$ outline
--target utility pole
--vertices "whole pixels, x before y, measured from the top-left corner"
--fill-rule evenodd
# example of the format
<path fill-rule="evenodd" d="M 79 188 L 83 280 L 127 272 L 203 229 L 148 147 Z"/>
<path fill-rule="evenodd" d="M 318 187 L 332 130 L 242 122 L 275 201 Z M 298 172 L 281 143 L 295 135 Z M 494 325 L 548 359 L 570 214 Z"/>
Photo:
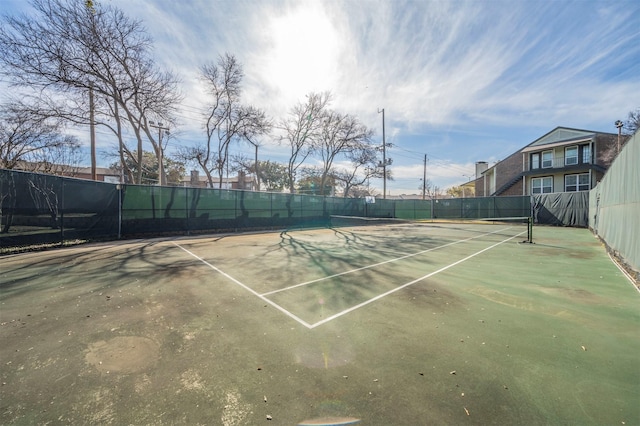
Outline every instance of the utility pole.
<path fill-rule="evenodd" d="M 164 131 L 166 135 L 169 135 L 169 128 L 163 127 L 163 123 L 158 122 L 157 125 L 154 121 L 149 121 L 149 126 L 158 129 L 158 146 L 159 150 L 158 155 L 158 164 L 159 168 L 158 170 L 159 174 L 158 183 L 160 185 L 166 185 L 166 178 L 163 164 L 164 160 L 162 141 L 162 132 Z M 140 163 L 140 169 L 142 166 Z"/>
<path fill-rule="evenodd" d="M 124 172 L 125 166 L 124 151 L 122 135 L 121 126 L 119 119 L 117 125 L 117 130 L 119 146 L 120 170 L 120 184 L 125 184 Z M 119 116 L 118 103 L 114 101 L 115 116 Z"/>
<path fill-rule="evenodd" d="M 386 191 L 387 175 L 386 170 L 387 166 L 391 164 L 392 160 L 391 159 L 387 160 L 386 157 L 386 150 L 385 127 L 385 121 L 384 108 L 378 110 L 378 113 L 382 113 L 382 136 L 383 142 L 382 146 L 383 156 L 383 161 L 379 165 L 383 170 L 383 199 L 386 199 Z"/>
<path fill-rule="evenodd" d="M 259 172 L 258 153 L 258 145 L 254 143 L 255 149 L 255 170 L 256 182 L 256 186 L 258 193 L 260 190 L 260 183 Z"/>
<path fill-rule="evenodd" d="M 90 83 L 89 88 L 89 98 L 90 120 L 90 134 L 91 166 L 91 170 L 92 180 L 97 180 L 96 159 L 96 140 L 95 127 L 94 108 L 93 83 Z"/>
<path fill-rule="evenodd" d="M 424 158 L 423 177 L 423 183 L 422 200 L 425 200 L 426 190 L 426 168 L 427 160 L 427 156 L 425 153 Z"/>

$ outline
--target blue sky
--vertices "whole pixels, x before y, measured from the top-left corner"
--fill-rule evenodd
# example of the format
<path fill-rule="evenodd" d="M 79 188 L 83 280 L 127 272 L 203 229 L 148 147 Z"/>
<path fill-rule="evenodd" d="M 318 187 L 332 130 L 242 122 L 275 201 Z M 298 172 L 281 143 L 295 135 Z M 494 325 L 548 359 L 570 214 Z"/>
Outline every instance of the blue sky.
<path fill-rule="evenodd" d="M 185 99 L 179 113 L 180 128 L 173 129 L 173 145 L 192 143 L 203 136 L 198 113 L 205 99 L 197 74 L 199 66 L 227 52 L 236 56 L 244 67 L 244 102 L 260 107 L 276 120 L 284 117 L 289 109 L 311 91 L 332 91 L 334 109 L 355 115 L 376 131 L 376 142 L 382 143 L 382 116 L 377 110 L 385 108 L 386 141 L 393 145 L 387 151 L 395 181 L 387 184 L 390 195 L 420 193 L 424 154 L 428 155 L 427 178 L 441 189 L 466 182 L 473 175 L 475 161 L 497 162 L 558 126 L 616 133 L 614 122 L 640 107 L 640 1 L 507 1 L 297 0 L 93 0 L 121 8 L 128 16 L 143 21 L 154 42 L 154 53 L 159 64 L 179 75 Z M 266 137 L 260 150 L 260 158 L 284 162 L 287 150 Z M 4 13 L 28 11 L 29 5 L 23 0 L 0 0 Z M 99 145 L 104 149 L 116 143 L 105 133 L 98 133 Z M 251 146 L 237 146 L 235 150 L 251 155 Z M 371 182 L 380 189 L 383 182 Z"/>

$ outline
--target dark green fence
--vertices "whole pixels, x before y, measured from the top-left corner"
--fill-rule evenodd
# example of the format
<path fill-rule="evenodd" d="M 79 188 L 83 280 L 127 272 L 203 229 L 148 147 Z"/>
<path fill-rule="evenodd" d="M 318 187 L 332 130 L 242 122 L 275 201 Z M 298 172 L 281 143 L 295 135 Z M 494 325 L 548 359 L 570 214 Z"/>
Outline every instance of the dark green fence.
<path fill-rule="evenodd" d="M 377 199 L 371 204 L 362 199 L 197 188 L 121 185 L 0 169 L 0 248 L 57 243 L 74 240 L 88 240 L 128 238 L 138 236 L 233 231 L 253 229 L 273 229 L 316 226 L 328 226 L 332 215 L 384 218 L 414 219 L 512 217 L 530 216 L 530 197 L 498 197 L 440 200 L 393 200 Z"/>
<path fill-rule="evenodd" d="M 0 248 L 20 246 L 57 243 L 79 239 L 117 238 L 119 218 L 118 197 L 119 193 L 116 185 L 84 180 L 63 178 L 49 175 L 0 170 Z"/>

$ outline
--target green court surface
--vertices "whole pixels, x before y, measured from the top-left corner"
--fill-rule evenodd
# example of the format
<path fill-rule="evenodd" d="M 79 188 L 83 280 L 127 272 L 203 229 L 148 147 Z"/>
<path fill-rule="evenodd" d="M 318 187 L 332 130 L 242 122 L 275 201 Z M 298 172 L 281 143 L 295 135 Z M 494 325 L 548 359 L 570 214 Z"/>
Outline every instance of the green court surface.
<path fill-rule="evenodd" d="M 535 227 L 533 244 L 525 243 L 527 227 L 508 224 L 399 223 L 386 226 L 299 230 L 257 234 L 223 235 L 115 242 L 0 257 L 0 424 L 163 424 L 240 425 L 271 424 L 453 425 L 640 424 L 640 293 L 610 259 L 601 243 L 585 229 Z"/>

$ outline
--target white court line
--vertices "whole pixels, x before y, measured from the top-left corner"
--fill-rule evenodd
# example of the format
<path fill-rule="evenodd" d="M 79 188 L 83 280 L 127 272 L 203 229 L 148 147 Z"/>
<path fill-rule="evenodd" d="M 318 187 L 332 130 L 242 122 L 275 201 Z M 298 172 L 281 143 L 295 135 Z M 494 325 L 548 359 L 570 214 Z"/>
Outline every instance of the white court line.
<path fill-rule="evenodd" d="M 611 254 L 611 253 L 607 252 L 608 255 L 610 259 L 614 264 L 627 279 L 633 286 L 639 293 L 640 291 L 640 287 L 637 286 L 633 278 L 618 262 Z"/>
<path fill-rule="evenodd" d="M 314 283 L 344 275 L 372 268 L 422 254 L 442 248 L 453 245 L 500 232 L 510 229 L 511 227 L 506 228 L 465 239 L 456 241 L 439 246 L 414 253 L 391 259 L 374 264 L 350 270 L 324 277 L 283 288 L 263 293 L 260 295 L 266 296 L 304 286 Z"/>
<path fill-rule="evenodd" d="M 283 313 L 296 321 L 309 329 L 313 327 L 308 323 L 265 297 L 261 295 L 254 290 L 244 284 L 218 268 L 177 243 L 173 242 L 173 244 L 211 268 L 222 275 L 251 293 L 259 298 L 266 303 L 271 305 Z"/>
<path fill-rule="evenodd" d="M 203 263 L 265 302 L 269 304 L 307 328 L 312 329 L 335 319 L 389 295 L 448 269 L 493 248 L 497 246 L 513 239 L 527 232 L 524 231 L 492 245 L 475 253 L 431 273 L 407 283 L 372 298 L 368 300 L 322 320 L 313 324 L 310 324 L 300 318 L 257 292 L 192 252 L 173 241 L 172 243 L 190 255 Z"/>
<path fill-rule="evenodd" d="M 527 231 L 524 231 L 516 235 L 492 245 L 475 253 L 453 263 L 437 270 L 422 277 L 416 279 L 379 295 L 359 304 L 345 310 L 313 324 L 308 328 L 312 329 L 318 326 L 326 323 L 380 299 L 407 287 L 430 277 L 448 269 L 476 256 L 497 246 L 513 239 L 525 233 Z"/>

